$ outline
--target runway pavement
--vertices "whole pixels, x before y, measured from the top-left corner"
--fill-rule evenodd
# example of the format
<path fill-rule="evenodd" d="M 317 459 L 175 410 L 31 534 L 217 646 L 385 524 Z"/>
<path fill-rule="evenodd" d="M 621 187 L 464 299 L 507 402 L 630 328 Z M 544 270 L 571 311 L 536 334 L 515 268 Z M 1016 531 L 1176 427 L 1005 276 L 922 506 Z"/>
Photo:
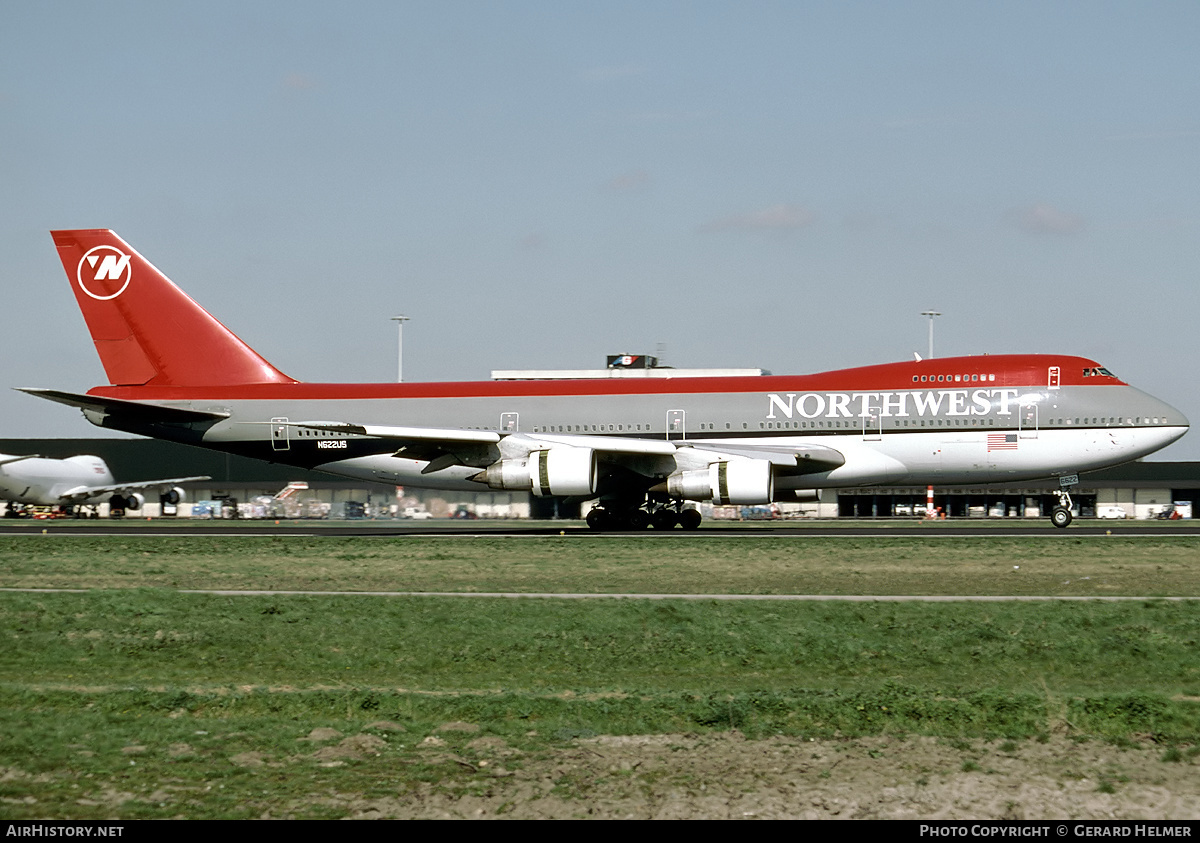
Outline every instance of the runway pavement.
<path fill-rule="evenodd" d="M 752 522 L 707 522 L 697 531 L 594 532 L 578 521 L 471 521 L 450 519 L 430 521 L 382 520 L 305 520 L 285 521 L 255 520 L 131 519 L 113 520 L 69 519 L 27 520 L 0 520 L 0 535 L 79 535 L 267 536 L 271 535 L 377 537 L 438 536 L 448 537 L 627 536 L 698 538 L 766 536 L 786 538 L 819 537 L 928 537 L 1001 536 L 1014 537 L 1145 536 L 1200 536 L 1200 521 L 1156 521 L 1078 520 L 1066 529 L 1054 529 L 1047 520 L 964 519 L 933 522 L 900 519 L 859 521 L 847 520 L 823 520 Z"/>
<path fill-rule="evenodd" d="M 614 599 L 652 600 L 850 602 L 1035 602 L 1056 601 L 1079 602 L 1100 601 L 1104 602 L 1145 601 L 1189 602 L 1200 601 L 1200 597 L 1176 596 L 1158 596 L 1150 598 L 1145 596 L 1075 595 L 836 595 L 689 593 L 637 593 L 603 592 L 586 593 L 556 592 L 449 592 L 277 590 L 197 589 L 177 589 L 178 593 L 236 597 L 275 596 L 491 598 L 573 600 Z M 0 587 L 0 593 L 88 593 L 92 589 L 80 588 L 15 588 Z"/>

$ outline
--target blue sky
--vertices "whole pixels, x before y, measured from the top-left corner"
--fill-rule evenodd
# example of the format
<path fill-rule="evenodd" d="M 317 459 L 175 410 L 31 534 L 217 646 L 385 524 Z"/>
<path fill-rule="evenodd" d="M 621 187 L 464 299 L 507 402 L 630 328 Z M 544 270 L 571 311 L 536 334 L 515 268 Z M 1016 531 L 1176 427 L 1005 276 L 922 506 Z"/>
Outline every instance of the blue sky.
<path fill-rule="evenodd" d="M 56 227 L 112 227 L 280 369 L 306 381 L 379 381 L 395 379 L 395 326 L 388 317 L 404 312 L 406 380 L 486 379 L 493 368 L 598 367 L 607 353 L 664 351 L 672 366 L 754 366 L 794 374 L 904 359 L 926 348 L 925 309 L 937 308 L 936 355 L 1042 351 L 1087 355 L 1200 422 L 1200 398 L 1193 384 L 1200 256 L 1200 4 L 1185 2 L 485 2 L 87 3 L 7 3 L 0 33 L 0 235 L 8 272 L 0 324 L 5 384 L 85 390 L 104 378 L 47 232 Z M 99 432 L 71 410 L 0 389 L 0 436 L 92 436 Z M 1159 456 L 1200 460 L 1195 433 Z"/>

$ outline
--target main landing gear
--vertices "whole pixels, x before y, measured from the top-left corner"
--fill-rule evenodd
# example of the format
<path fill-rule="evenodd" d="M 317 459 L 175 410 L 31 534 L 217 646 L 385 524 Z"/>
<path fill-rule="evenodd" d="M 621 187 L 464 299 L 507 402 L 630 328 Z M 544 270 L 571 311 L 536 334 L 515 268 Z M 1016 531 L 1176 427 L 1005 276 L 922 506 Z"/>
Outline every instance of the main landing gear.
<path fill-rule="evenodd" d="M 635 531 L 650 528 L 657 530 L 669 530 L 679 527 L 685 530 L 695 530 L 701 525 L 702 517 L 698 510 L 683 507 L 683 501 L 665 502 L 651 499 L 639 505 L 631 505 L 627 500 L 622 507 L 622 501 L 610 500 L 592 509 L 586 517 L 587 526 L 594 531 Z"/>

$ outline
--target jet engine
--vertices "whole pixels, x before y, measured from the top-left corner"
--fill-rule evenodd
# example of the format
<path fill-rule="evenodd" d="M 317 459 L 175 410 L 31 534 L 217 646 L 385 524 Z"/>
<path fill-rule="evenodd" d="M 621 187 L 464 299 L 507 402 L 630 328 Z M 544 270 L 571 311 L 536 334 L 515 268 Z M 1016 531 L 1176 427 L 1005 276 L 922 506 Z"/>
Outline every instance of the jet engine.
<path fill-rule="evenodd" d="M 490 488 L 518 491 L 530 490 L 536 496 L 590 496 L 596 492 L 597 474 L 597 458 L 593 449 L 567 446 L 533 451 L 523 458 L 504 459 L 492 464 L 474 478 L 487 483 Z"/>
<path fill-rule="evenodd" d="M 123 495 L 119 493 L 115 493 L 110 497 L 108 503 L 111 511 L 117 517 L 116 513 L 121 513 L 125 511 L 136 511 L 140 509 L 144 502 L 144 496 L 138 493 L 133 493 L 127 496 Z"/>
<path fill-rule="evenodd" d="M 181 487 L 176 486 L 168 490 L 160 495 L 160 503 L 172 505 L 176 505 L 183 500 L 185 493 Z"/>
<path fill-rule="evenodd" d="M 689 500 L 712 500 L 714 504 L 729 504 L 750 505 L 770 503 L 773 499 L 774 486 L 770 463 L 765 460 L 738 459 L 714 463 L 705 469 L 678 472 L 667 477 L 667 492 L 673 497 Z"/>

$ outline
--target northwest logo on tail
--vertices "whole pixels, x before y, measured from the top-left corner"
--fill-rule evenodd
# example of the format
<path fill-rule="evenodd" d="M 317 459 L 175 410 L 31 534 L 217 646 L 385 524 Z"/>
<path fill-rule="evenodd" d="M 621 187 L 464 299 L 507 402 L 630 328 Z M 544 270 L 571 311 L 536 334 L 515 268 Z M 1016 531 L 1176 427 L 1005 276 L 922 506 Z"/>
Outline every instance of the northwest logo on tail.
<path fill-rule="evenodd" d="M 80 260 L 77 270 L 77 278 L 80 288 L 89 296 L 98 300 L 109 300 L 115 298 L 124 292 L 131 279 L 131 256 L 111 246 L 103 245 L 90 249 Z"/>

